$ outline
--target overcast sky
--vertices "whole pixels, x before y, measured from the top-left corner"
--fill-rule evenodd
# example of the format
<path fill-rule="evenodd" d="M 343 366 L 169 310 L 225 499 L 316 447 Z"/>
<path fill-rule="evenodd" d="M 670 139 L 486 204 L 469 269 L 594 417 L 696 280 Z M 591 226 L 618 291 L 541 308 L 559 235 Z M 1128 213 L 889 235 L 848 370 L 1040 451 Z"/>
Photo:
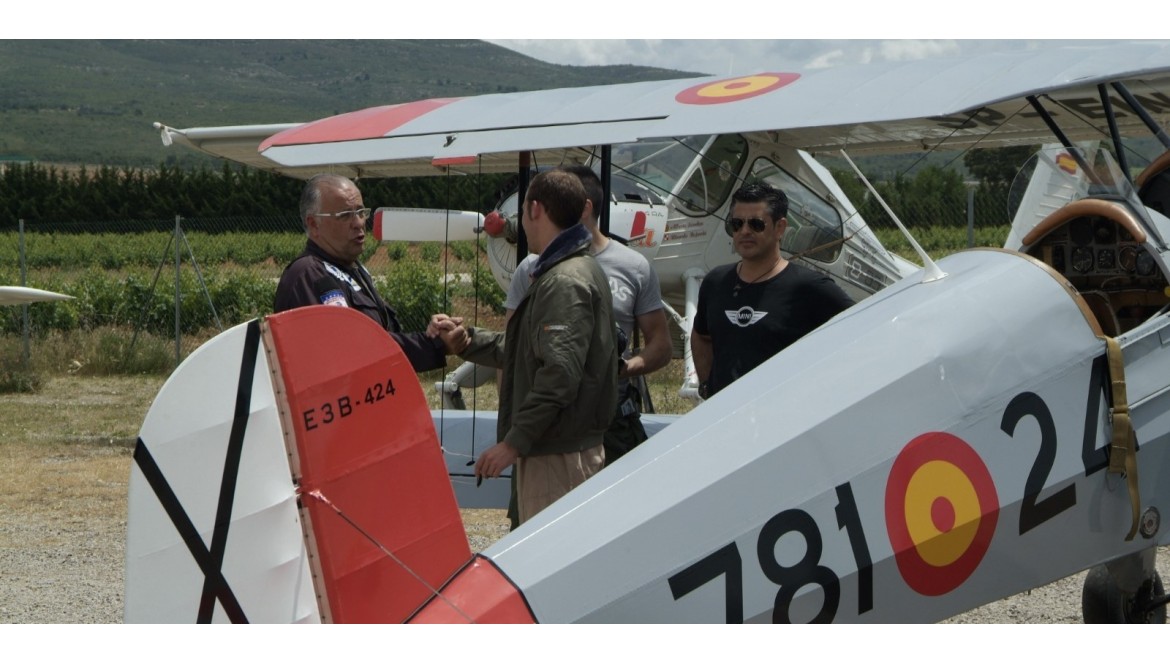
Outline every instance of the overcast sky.
<path fill-rule="evenodd" d="M 442 2 L 358 0 L 300 9 L 228 0 L 203 0 L 191 6 L 147 0 L 110 0 L 100 3 L 70 3 L 66 9 L 55 3 L 10 2 L 0 29 L 0 38 L 260 38 L 333 40 L 431 38 L 486 39 L 548 62 L 573 65 L 636 64 L 720 75 L 772 68 L 805 69 L 842 64 L 962 54 L 991 49 L 1036 47 L 1038 39 L 1165 38 L 1166 29 L 1153 13 L 1148 21 L 1109 14 L 1107 5 L 1097 3 L 1089 15 L 1080 6 L 1010 0 L 947 3 L 936 0 L 884 0 L 880 2 L 824 2 L 785 3 L 774 0 L 737 0 L 733 3 L 639 2 L 635 0 L 592 0 L 577 3 L 542 0 L 446 0 Z"/>
<path fill-rule="evenodd" d="M 599 65 L 632 64 L 658 67 L 713 75 L 740 74 L 771 70 L 806 70 L 848 64 L 918 59 L 929 57 L 953 57 L 992 51 L 1032 49 L 1077 43 L 1077 40 L 945 40 L 901 39 L 879 40 L 751 40 L 636 39 L 616 40 L 525 40 L 493 39 L 488 41 L 546 62 L 570 65 Z"/>

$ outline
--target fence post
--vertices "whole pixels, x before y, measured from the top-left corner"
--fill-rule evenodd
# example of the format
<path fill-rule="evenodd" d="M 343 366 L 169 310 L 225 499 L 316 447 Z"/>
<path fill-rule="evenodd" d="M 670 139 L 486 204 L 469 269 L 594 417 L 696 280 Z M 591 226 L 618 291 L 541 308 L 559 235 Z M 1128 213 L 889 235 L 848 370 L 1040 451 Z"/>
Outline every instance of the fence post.
<path fill-rule="evenodd" d="M 181 300 L 180 271 L 181 253 L 179 240 L 181 236 L 181 216 L 176 214 L 175 221 L 174 239 L 175 279 L 175 362 L 177 368 L 181 360 L 181 334 L 180 330 L 181 322 Z"/>
<path fill-rule="evenodd" d="M 974 221 L 975 223 L 974 207 L 975 187 L 967 186 L 967 218 L 968 224 L 967 228 L 968 244 L 968 248 L 974 247 Z"/>
<path fill-rule="evenodd" d="M 25 302 L 22 306 L 22 329 L 23 351 L 23 366 L 26 370 L 30 364 L 30 333 L 29 304 Z M 27 288 L 27 272 L 24 239 L 24 219 L 18 219 L 18 235 L 19 257 L 21 278 L 20 285 Z"/>

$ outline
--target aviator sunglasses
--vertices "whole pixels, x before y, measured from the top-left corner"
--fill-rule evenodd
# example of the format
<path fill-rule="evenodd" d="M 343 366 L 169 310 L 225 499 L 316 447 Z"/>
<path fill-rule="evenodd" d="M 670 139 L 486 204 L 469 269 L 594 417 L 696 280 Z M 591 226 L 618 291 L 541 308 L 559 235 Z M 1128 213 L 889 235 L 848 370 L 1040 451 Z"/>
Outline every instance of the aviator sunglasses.
<path fill-rule="evenodd" d="M 725 230 L 729 236 L 733 236 L 741 230 L 746 223 L 751 231 L 755 233 L 760 233 L 764 231 L 766 227 L 765 220 L 758 218 L 745 219 L 731 217 L 725 220 Z"/>

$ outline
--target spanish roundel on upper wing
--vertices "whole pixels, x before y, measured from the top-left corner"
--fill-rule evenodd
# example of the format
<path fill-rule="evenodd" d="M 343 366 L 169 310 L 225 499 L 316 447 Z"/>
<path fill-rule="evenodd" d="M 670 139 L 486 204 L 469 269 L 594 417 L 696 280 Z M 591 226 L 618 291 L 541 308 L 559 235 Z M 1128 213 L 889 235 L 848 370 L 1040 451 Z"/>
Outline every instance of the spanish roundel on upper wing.
<path fill-rule="evenodd" d="M 800 78 L 800 74 L 790 73 L 762 73 L 754 75 L 738 77 L 692 86 L 681 92 L 675 98 L 679 103 L 701 105 L 727 103 L 762 95 L 787 85 Z"/>

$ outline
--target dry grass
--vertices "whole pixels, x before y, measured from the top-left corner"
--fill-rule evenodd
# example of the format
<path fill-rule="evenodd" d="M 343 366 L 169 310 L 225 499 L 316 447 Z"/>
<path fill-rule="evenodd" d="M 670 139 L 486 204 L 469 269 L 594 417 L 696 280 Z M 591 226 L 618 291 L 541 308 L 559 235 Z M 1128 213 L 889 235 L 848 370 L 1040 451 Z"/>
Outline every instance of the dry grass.
<path fill-rule="evenodd" d="M 22 444 L 0 444 L 0 468 L 3 472 L 6 491 L 0 497 L 0 511 L 35 513 L 69 521 L 113 517 L 124 520 L 131 448 L 122 446 L 44 443 L 28 445 Z M 0 540 L 0 546 L 9 544 Z"/>
<path fill-rule="evenodd" d="M 113 517 L 124 522 L 130 457 L 137 430 L 162 379 L 155 377 L 102 377 L 78 378 L 67 376 L 47 379 L 39 394 L 0 394 L 0 420 L 6 424 L 0 428 L 0 466 L 6 489 L 0 496 L 0 511 L 51 514 L 57 519 L 69 520 Z"/>

